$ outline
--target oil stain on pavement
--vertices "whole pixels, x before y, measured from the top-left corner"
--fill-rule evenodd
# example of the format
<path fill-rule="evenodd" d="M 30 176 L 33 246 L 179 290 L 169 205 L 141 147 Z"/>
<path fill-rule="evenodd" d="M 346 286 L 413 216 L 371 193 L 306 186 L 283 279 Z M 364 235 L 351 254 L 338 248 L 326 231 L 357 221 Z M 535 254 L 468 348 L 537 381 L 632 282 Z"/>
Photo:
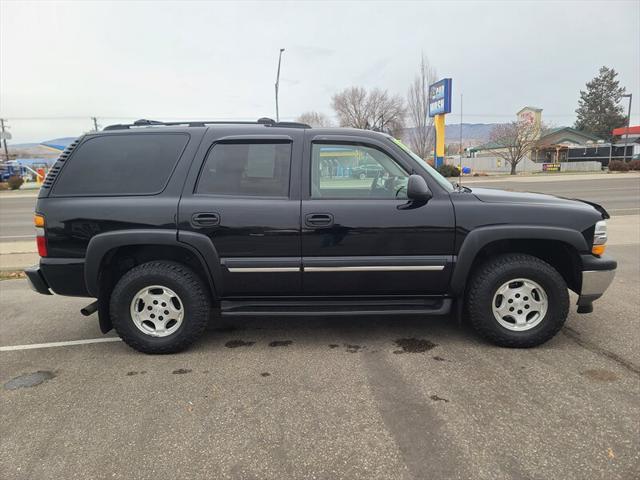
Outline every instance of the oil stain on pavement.
<path fill-rule="evenodd" d="M 49 371 L 38 371 L 32 373 L 24 374 L 14 378 L 4 384 L 4 388 L 8 390 L 15 390 L 21 388 L 28 388 L 36 386 L 55 377 L 53 373 Z"/>
<path fill-rule="evenodd" d="M 615 381 L 619 378 L 615 373 L 608 370 L 600 369 L 592 369 L 581 372 L 582 375 L 592 380 L 600 382 L 611 382 Z"/>
<path fill-rule="evenodd" d="M 430 397 L 429 398 L 434 401 L 441 401 L 447 403 L 450 401 L 447 399 L 434 394 L 435 395 L 430 395 Z"/>
<path fill-rule="evenodd" d="M 269 347 L 286 347 L 292 344 L 293 342 L 290 340 L 285 340 L 281 341 L 273 341 L 269 343 Z"/>
<path fill-rule="evenodd" d="M 395 343 L 403 350 L 397 350 L 392 353 L 398 354 L 407 353 L 423 353 L 432 349 L 438 345 L 426 339 L 408 338 L 395 340 Z"/>

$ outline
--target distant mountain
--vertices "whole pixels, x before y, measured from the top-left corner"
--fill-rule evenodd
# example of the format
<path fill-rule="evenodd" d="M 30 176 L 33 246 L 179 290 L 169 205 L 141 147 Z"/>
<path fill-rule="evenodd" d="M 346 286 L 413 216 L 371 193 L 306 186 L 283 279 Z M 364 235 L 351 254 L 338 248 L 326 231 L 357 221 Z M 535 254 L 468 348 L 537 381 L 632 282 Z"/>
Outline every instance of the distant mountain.
<path fill-rule="evenodd" d="M 77 137 L 61 137 L 63 138 L 58 138 L 41 142 L 35 142 L 15 144 L 9 144 L 10 147 L 17 148 L 29 148 L 41 145 L 49 146 L 55 148 L 64 149 L 69 144 L 74 141 Z"/>
<path fill-rule="evenodd" d="M 463 142 L 466 143 L 472 140 L 476 140 L 482 143 L 486 142 L 490 139 L 491 132 L 498 124 L 478 124 L 462 123 L 462 134 Z M 445 126 L 445 137 L 452 140 L 460 138 L 460 124 L 450 124 Z"/>
<path fill-rule="evenodd" d="M 16 158 L 40 158 L 45 159 L 56 158 L 66 146 L 75 140 L 75 137 L 64 137 L 45 141 L 38 143 L 9 144 L 8 148 L 10 155 Z"/>
<path fill-rule="evenodd" d="M 469 146 L 482 144 L 488 142 L 492 129 L 499 124 L 495 123 L 488 124 L 482 123 L 475 124 L 469 123 L 462 123 L 462 136 L 463 144 Z M 460 136 L 460 124 L 447 124 L 445 127 L 445 140 L 446 144 L 459 142 Z M 413 128 L 410 127 L 403 130 L 402 135 L 403 141 L 407 141 Z"/>

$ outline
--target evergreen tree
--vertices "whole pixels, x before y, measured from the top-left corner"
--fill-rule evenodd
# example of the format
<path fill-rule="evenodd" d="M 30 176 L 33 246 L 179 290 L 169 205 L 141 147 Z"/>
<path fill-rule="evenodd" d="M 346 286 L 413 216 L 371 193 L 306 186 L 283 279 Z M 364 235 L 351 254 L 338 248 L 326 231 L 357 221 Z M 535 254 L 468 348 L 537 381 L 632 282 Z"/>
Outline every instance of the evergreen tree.
<path fill-rule="evenodd" d="M 598 76 L 586 84 L 586 91 L 581 90 L 579 104 L 576 110 L 577 118 L 575 125 L 576 129 L 588 132 L 607 140 L 612 138 L 611 131 L 615 128 L 626 126 L 626 116 L 624 112 L 624 108 L 620 103 L 621 97 L 625 92 L 625 88 L 619 86 L 619 82 L 616 78 L 618 74 L 614 69 L 604 66 L 600 68 Z"/>

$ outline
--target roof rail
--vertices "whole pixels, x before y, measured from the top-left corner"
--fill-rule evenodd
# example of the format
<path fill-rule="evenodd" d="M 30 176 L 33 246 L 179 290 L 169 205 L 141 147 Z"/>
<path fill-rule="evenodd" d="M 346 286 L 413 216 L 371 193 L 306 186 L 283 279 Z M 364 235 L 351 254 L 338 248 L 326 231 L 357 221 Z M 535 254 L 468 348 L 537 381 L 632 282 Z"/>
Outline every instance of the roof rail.
<path fill-rule="evenodd" d="M 270 118 L 263 117 L 255 121 L 186 121 L 166 122 L 144 119 L 137 120 L 130 124 L 116 124 L 105 127 L 103 131 L 129 129 L 139 127 L 174 126 L 199 127 L 204 127 L 210 125 L 223 125 L 227 124 L 236 125 L 264 125 L 268 127 L 306 128 L 312 128 L 308 124 L 296 122 L 277 122 Z"/>

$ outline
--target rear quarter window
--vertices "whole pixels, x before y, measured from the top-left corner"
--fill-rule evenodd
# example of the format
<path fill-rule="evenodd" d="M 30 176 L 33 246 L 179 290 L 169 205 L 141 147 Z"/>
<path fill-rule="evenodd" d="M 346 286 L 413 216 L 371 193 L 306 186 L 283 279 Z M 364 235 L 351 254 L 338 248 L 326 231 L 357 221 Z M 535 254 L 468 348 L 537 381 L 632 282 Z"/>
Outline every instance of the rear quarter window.
<path fill-rule="evenodd" d="M 54 186 L 53 195 L 60 196 L 72 196 L 83 195 L 90 196 L 113 195 L 150 195 L 160 193 L 164 188 L 174 168 L 189 140 L 189 135 L 178 133 L 154 133 L 148 134 L 107 135 L 92 138 L 82 143 L 67 162 Z"/>

